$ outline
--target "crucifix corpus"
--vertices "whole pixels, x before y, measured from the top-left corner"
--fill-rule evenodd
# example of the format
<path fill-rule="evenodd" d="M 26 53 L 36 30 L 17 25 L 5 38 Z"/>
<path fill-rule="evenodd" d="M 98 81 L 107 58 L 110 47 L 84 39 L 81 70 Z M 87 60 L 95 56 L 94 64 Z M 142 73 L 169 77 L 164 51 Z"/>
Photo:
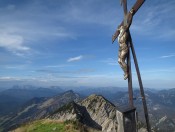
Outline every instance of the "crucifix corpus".
<path fill-rule="evenodd" d="M 112 42 L 113 44 L 117 37 L 118 37 L 119 48 L 118 55 L 118 62 L 120 66 L 124 72 L 124 80 L 128 79 L 128 84 L 129 100 L 129 104 L 131 108 L 134 108 L 133 98 L 132 79 L 131 65 L 130 56 L 130 49 L 132 52 L 132 54 L 136 70 L 139 84 L 140 88 L 140 92 L 142 100 L 145 117 L 147 128 L 148 132 L 151 132 L 151 128 L 149 123 L 149 119 L 147 106 L 144 91 L 141 77 L 137 60 L 135 52 L 134 47 L 129 29 L 132 23 L 133 16 L 135 15 L 135 14 L 145 1 L 146 0 L 137 0 L 136 2 L 129 12 L 128 13 L 127 6 L 127 0 L 120 0 L 121 4 L 123 7 L 124 14 L 124 18 L 120 25 L 118 27 L 116 31 L 112 37 Z"/>

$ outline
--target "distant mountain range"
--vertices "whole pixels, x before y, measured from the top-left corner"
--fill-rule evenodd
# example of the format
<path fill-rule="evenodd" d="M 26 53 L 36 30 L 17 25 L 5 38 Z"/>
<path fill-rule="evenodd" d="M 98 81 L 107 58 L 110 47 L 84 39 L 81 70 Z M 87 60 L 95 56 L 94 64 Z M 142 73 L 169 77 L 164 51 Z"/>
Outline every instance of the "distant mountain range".
<path fill-rule="evenodd" d="M 60 95 L 59 93 L 58 95 L 51 97 L 47 97 L 43 98 L 43 97 L 38 98 L 34 98 L 29 101 L 23 105 L 19 111 L 12 115 L 8 116 L 7 116 L 2 120 L 0 125 L 4 128 L 11 128 L 15 127 L 19 124 L 26 123 L 24 122 L 32 121 L 37 119 L 41 119 L 46 117 L 62 106 L 73 101 L 77 101 L 81 99 L 80 98 L 78 94 L 73 93 L 73 91 L 68 91 Z"/>
<path fill-rule="evenodd" d="M 11 88 L 0 92 L 0 116 L 12 113 L 15 111 L 17 111 L 21 105 L 33 98 L 36 97 L 50 97 L 64 92 L 65 91 L 58 87 L 42 88 L 44 87 L 36 87 L 29 85 L 21 86 L 17 86 L 17 85 Z"/>
<path fill-rule="evenodd" d="M 46 88 L 26 87 L 16 87 L 0 92 L 0 99 L 2 99 L 0 105 L 3 106 L 2 104 L 4 103 L 6 107 L 0 107 L 0 109 L 10 109 L 10 113 L 8 110 L 4 115 L 1 111 L 0 120 L 0 130 L 3 128 L 7 129 L 16 127 L 18 123 L 19 124 L 40 119 L 59 120 L 65 121 L 69 119 L 77 119 L 80 123 L 85 125 L 90 128 L 94 129 L 97 131 L 102 130 L 106 131 L 111 130 L 111 132 L 115 129 L 117 124 L 115 118 L 115 106 L 124 105 L 128 104 L 128 95 L 127 90 L 111 88 L 108 89 L 109 91 L 105 88 L 101 90 L 100 89 L 74 89 L 76 93 L 71 90 L 65 91 L 58 87 Z M 161 90 L 160 91 L 156 90 L 147 89 L 145 90 L 151 125 L 153 129 L 157 132 L 174 132 L 175 128 L 175 119 L 174 115 L 175 111 L 175 89 Z M 143 112 L 141 99 L 139 90 L 135 89 L 134 92 L 134 96 L 136 100 L 134 102 L 138 112 L 140 121 L 144 123 L 144 116 Z M 89 95 L 93 93 L 97 94 L 99 95 Z M 105 118 L 106 123 L 107 124 L 103 123 Z M 15 106 L 16 109 L 11 109 Z M 106 116 L 105 113 L 109 113 Z M 114 124 L 109 126 L 108 124 Z M 14 106 L 12 105 L 14 102 Z"/>

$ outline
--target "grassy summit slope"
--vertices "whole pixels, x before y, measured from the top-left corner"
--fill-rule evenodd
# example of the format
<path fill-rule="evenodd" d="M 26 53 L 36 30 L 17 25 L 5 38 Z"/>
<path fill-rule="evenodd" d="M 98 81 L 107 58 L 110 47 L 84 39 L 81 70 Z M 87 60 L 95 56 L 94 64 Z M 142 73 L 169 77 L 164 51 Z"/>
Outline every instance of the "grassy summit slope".
<path fill-rule="evenodd" d="M 76 130 L 76 127 L 74 123 L 72 122 L 60 122 L 52 120 L 44 119 L 46 120 L 38 120 L 25 125 L 23 125 L 20 127 L 12 131 L 15 132 L 78 132 L 78 130 Z"/>

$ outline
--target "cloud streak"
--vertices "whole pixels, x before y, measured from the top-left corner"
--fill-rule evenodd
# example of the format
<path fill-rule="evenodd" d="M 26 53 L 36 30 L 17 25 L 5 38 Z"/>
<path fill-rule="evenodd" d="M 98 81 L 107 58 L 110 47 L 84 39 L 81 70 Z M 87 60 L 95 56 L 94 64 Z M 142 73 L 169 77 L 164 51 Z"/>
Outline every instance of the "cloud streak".
<path fill-rule="evenodd" d="M 160 58 L 165 59 L 166 58 L 170 58 L 175 57 L 175 54 L 171 54 L 169 55 L 165 55 L 160 57 Z"/>
<path fill-rule="evenodd" d="M 68 62 L 72 62 L 79 61 L 83 59 L 83 56 L 81 54 L 80 56 L 74 57 L 69 58 L 67 61 Z"/>

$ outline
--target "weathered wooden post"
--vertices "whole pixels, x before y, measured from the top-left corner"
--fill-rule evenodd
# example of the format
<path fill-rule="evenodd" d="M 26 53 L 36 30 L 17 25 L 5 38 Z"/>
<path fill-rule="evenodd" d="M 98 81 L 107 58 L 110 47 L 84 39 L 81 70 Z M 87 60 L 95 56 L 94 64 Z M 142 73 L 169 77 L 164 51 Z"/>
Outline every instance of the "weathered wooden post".
<path fill-rule="evenodd" d="M 132 107 L 134 108 L 128 107 L 124 107 L 126 108 L 118 108 L 118 110 L 116 114 L 117 115 L 118 125 L 117 132 L 137 132 L 137 126 L 136 122 L 137 124 L 136 113 L 136 108 Z"/>

